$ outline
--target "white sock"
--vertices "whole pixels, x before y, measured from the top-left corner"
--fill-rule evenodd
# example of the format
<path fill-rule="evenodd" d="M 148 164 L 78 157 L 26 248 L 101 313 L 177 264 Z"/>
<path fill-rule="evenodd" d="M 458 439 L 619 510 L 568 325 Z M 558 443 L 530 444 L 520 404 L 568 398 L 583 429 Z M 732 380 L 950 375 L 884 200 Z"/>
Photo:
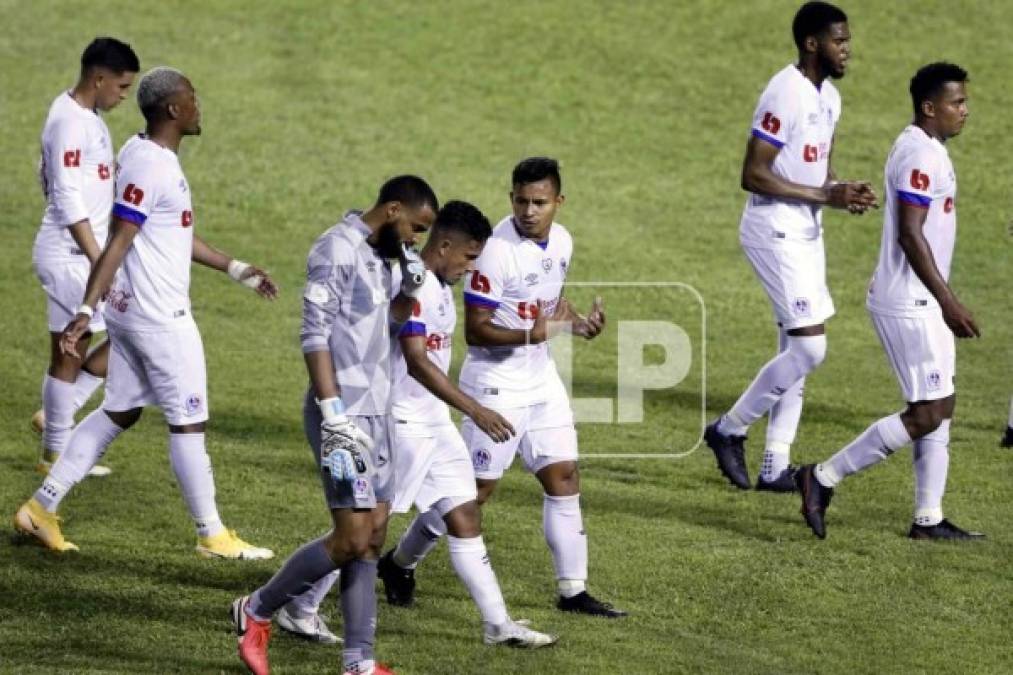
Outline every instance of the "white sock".
<path fill-rule="evenodd" d="M 434 507 L 427 511 L 417 515 L 399 541 L 392 557 L 394 563 L 403 569 L 414 569 L 439 542 L 440 537 L 447 533 L 447 527 L 442 517 Z"/>
<path fill-rule="evenodd" d="M 1013 397 L 1011 397 L 1010 404 L 1010 408 L 1008 420 L 1008 425 L 1009 427 L 1013 427 Z"/>
<path fill-rule="evenodd" d="M 910 443 L 911 439 L 897 412 L 874 423 L 848 445 L 823 463 L 817 465 L 815 475 L 818 481 L 825 487 L 834 487 L 843 478 L 881 461 L 900 448 Z"/>
<path fill-rule="evenodd" d="M 340 568 L 321 578 L 312 585 L 310 589 L 289 601 L 286 606 L 290 614 L 298 618 L 310 617 L 318 613 L 320 606 L 330 590 L 339 579 L 340 575 Z"/>
<path fill-rule="evenodd" d="M 774 480 L 785 471 L 790 463 L 790 448 L 795 439 L 803 407 L 805 378 L 804 376 L 788 389 L 770 410 L 766 436 L 766 447 L 761 469 L 761 477 L 768 482 Z"/>
<path fill-rule="evenodd" d="M 51 513 L 56 512 L 58 505 L 73 486 L 84 478 L 92 467 L 97 464 L 107 448 L 123 429 L 114 423 L 103 410 L 99 409 L 89 414 L 74 430 L 70 437 L 66 451 L 60 454 L 40 488 L 35 494 L 35 498 Z"/>
<path fill-rule="evenodd" d="M 43 434 L 43 447 L 57 456 L 66 449 L 67 443 L 74 425 L 74 414 L 77 408 L 74 403 L 75 393 L 75 385 L 58 379 L 45 374 L 42 392 L 45 423 Z"/>
<path fill-rule="evenodd" d="M 470 538 L 458 538 L 448 535 L 447 539 L 451 562 L 457 574 L 465 585 L 478 608 L 484 622 L 496 626 L 502 625 L 509 619 L 504 599 L 494 571 L 490 563 L 482 536 Z"/>
<path fill-rule="evenodd" d="M 763 458 L 760 475 L 762 479 L 768 482 L 774 481 L 788 468 L 790 461 L 790 445 L 775 441 L 768 440 Z"/>
<path fill-rule="evenodd" d="M 557 580 L 586 581 L 588 558 L 587 538 L 583 528 L 579 495 L 555 497 L 545 494 L 543 501 L 543 528 L 546 541 L 552 553 Z"/>
<path fill-rule="evenodd" d="M 942 500 L 946 484 L 949 460 L 948 449 L 949 442 L 950 420 L 945 418 L 936 430 L 914 441 L 913 460 L 915 475 L 915 507 L 914 522 L 919 525 L 926 526 L 936 525 L 943 519 Z"/>
<path fill-rule="evenodd" d="M 794 385 L 822 362 L 826 353 L 826 335 L 816 336 L 786 336 L 787 348 L 765 364 L 753 381 L 726 415 L 725 429 L 719 426 L 720 432 L 735 435 L 744 435 L 746 429 L 769 410 Z M 728 428 L 734 425 L 739 425 L 737 429 Z"/>
<path fill-rule="evenodd" d="M 74 384 L 74 405 L 75 411 L 79 410 L 85 405 L 96 389 L 102 385 L 104 379 L 96 376 L 82 369 L 79 373 L 77 379 Z"/>
<path fill-rule="evenodd" d="M 215 500 L 215 487 L 211 462 L 206 450 L 204 433 L 169 433 L 170 462 L 190 514 L 194 521 L 198 536 L 207 537 L 223 532 L 224 528 L 219 516 Z"/>

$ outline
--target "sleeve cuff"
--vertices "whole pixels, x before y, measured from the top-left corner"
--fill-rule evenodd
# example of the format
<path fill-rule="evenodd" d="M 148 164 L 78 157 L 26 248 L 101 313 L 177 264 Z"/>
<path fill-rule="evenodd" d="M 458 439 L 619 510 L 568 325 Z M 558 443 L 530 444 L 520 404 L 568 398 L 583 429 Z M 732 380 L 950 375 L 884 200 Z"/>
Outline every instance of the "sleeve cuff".
<path fill-rule="evenodd" d="M 929 208 L 931 201 L 930 197 L 901 190 L 897 190 L 897 198 L 902 202 L 920 208 Z"/>
<path fill-rule="evenodd" d="M 467 292 L 464 292 L 464 301 L 466 305 L 480 307 L 493 310 L 499 307 L 500 302 L 482 296 Z"/>
<path fill-rule="evenodd" d="M 112 212 L 113 216 L 132 223 L 139 226 L 143 225 L 146 221 L 147 215 L 141 212 L 119 203 L 115 203 Z"/>
<path fill-rule="evenodd" d="M 426 336 L 426 327 L 424 323 L 417 321 L 407 321 L 401 328 L 398 334 L 398 337 Z"/>
<path fill-rule="evenodd" d="M 784 146 L 784 142 L 777 139 L 777 138 L 757 129 L 752 129 L 752 136 L 768 143 L 779 149 Z"/>

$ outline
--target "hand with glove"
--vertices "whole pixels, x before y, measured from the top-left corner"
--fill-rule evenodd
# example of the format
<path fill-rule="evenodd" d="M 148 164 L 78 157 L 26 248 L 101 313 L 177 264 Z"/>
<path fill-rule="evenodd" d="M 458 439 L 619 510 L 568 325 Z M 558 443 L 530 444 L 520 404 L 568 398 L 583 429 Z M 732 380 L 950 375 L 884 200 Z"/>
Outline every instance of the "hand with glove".
<path fill-rule="evenodd" d="M 344 415 L 344 408 L 340 399 L 336 397 L 317 401 L 323 416 L 321 424 L 321 466 L 326 469 L 335 483 L 350 482 L 361 476 L 369 478 L 373 472 L 370 453 L 373 448 L 373 440 Z"/>
<path fill-rule="evenodd" d="M 425 282 L 427 271 L 421 258 L 415 250 L 404 244 L 400 258 L 401 278 L 401 291 L 406 297 L 416 298 Z"/>

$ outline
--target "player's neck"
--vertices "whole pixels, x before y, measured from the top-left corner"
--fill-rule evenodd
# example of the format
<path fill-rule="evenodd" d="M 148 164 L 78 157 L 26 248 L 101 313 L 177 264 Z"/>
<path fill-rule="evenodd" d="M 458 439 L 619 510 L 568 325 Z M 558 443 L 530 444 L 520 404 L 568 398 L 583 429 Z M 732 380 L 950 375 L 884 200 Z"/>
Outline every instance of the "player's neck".
<path fill-rule="evenodd" d="M 169 124 L 163 124 L 158 126 L 148 125 L 145 134 L 148 139 L 157 144 L 177 154 L 183 134 Z"/>
<path fill-rule="evenodd" d="M 70 91 L 70 95 L 77 104 L 86 109 L 95 111 L 97 100 L 97 93 L 89 81 L 83 80 L 79 80 L 75 87 Z"/>
<path fill-rule="evenodd" d="M 371 234 L 368 240 L 375 244 L 375 236 L 377 232 L 383 225 L 386 221 L 386 216 L 385 211 L 381 208 L 376 206 L 363 213 L 360 217 L 370 230 Z"/>
<path fill-rule="evenodd" d="M 946 143 L 946 137 L 942 134 L 926 119 L 916 119 L 913 123 L 917 126 L 930 137 L 942 143 Z"/>
<path fill-rule="evenodd" d="M 819 90 L 823 82 L 829 74 L 824 72 L 817 62 L 804 59 L 800 59 L 796 67 L 802 74 L 808 80 Z"/>

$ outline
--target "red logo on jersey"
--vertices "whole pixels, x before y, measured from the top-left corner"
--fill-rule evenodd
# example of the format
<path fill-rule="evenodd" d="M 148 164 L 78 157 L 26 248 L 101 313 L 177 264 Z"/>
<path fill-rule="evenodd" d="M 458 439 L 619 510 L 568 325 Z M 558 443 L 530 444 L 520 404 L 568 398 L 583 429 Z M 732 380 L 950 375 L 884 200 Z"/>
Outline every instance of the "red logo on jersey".
<path fill-rule="evenodd" d="M 911 174 L 910 183 L 913 188 L 924 191 L 928 189 L 930 184 L 930 179 L 928 175 L 919 171 L 918 169 L 914 169 Z"/>
<path fill-rule="evenodd" d="M 416 299 L 413 303 L 411 314 L 416 317 L 421 316 L 421 305 Z"/>
<path fill-rule="evenodd" d="M 776 135 L 780 129 L 781 121 L 770 112 L 765 112 L 761 125 L 764 130 L 772 134 Z"/>
<path fill-rule="evenodd" d="M 80 167 L 81 152 L 79 148 L 74 150 L 69 150 L 64 152 L 63 157 L 63 165 L 69 168 Z"/>
<path fill-rule="evenodd" d="M 489 293 L 491 290 L 491 285 L 488 278 L 476 270 L 471 273 L 471 282 L 470 286 L 472 290 L 481 293 Z"/>
<path fill-rule="evenodd" d="M 523 301 L 518 304 L 517 311 L 519 316 L 523 319 L 530 319 L 532 320 L 537 318 L 539 314 L 539 306 L 535 303 L 525 302 Z"/>
<path fill-rule="evenodd" d="M 954 199 L 951 197 L 947 197 L 944 202 L 943 209 L 945 213 L 949 213 L 953 211 L 954 207 Z"/>
<path fill-rule="evenodd" d="M 104 164 L 98 164 L 98 175 L 101 180 L 107 180 L 111 177 L 110 167 Z"/>
<path fill-rule="evenodd" d="M 818 147 L 814 145 L 810 145 L 806 144 L 803 150 L 803 158 L 805 162 L 814 162 L 818 161 L 819 154 Z"/>
<path fill-rule="evenodd" d="M 192 225 L 193 219 L 193 215 L 191 210 L 183 210 L 181 216 L 181 224 L 183 228 L 188 227 Z"/>
<path fill-rule="evenodd" d="M 142 189 L 138 188 L 132 182 L 125 187 L 122 198 L 125 201 L 139 206 L 144 197 L 144 192 Z"/>
<path fill-rule="evenodd" d="M 442 333 L 433 333 L 427 337 L 426 344 L 427 351 L 437 351 L 443 349 L 448 349 L 451 347 L 452 339 L 450 335 Z"/>

